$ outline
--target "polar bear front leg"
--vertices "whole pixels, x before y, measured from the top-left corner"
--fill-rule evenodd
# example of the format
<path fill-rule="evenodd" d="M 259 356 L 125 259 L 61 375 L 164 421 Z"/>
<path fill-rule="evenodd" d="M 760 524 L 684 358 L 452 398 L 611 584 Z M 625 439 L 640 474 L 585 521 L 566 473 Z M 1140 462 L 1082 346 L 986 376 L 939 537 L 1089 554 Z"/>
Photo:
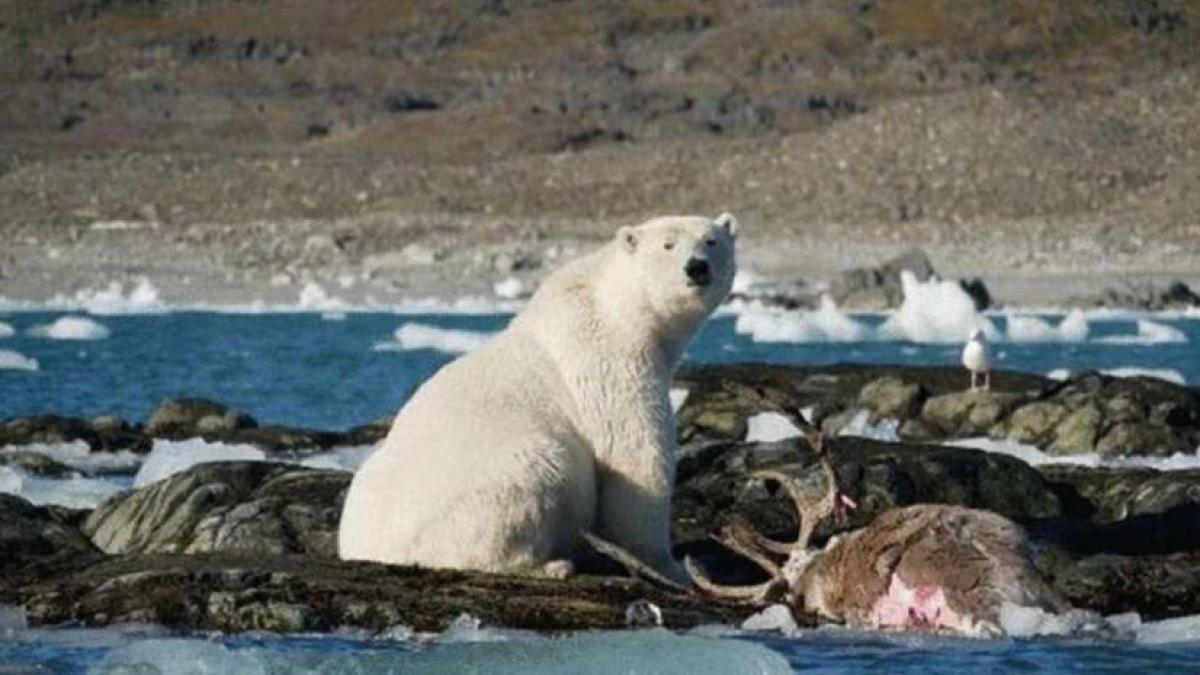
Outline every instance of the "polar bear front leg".
<path fill-rule="evenodd" d="M 622 547 L 665 577 L 682 584 L 690 584 L 689 578 L 684 569 L 672 556 L 670 542 L 670 500 L 674 473 L 662 466 L 641 472 L 615 469 L 611 467 L 598 466 L 598 507 L 597 530 L 600 536 Z"/>

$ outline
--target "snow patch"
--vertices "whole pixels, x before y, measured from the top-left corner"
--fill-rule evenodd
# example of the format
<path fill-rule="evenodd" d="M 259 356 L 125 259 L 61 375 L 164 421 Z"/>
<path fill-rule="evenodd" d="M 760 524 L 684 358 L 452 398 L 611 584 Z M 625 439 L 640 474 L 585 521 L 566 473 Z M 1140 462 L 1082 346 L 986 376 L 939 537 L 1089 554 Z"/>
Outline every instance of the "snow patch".
<path fill-rule="evenodd" d="M 266 461 L 266 454 L 261 450 L 248 444 L 232 444 L 217 442 L 209 442 L 202 439 L 195 438 L 179 441 L 155 439 L 151 451 L 138 471 L 133 482 L 134 488 L 140 488 L 186 470 L 195 465 L 203 463 L 227 461 Z"/>
<path fill-rule="evenodd" d="M 775 442 L 800 436 L 801 432 L 792 422 L 789 418 L 781 414 L 773 412 L 765 412 L 750 416 L 747 420 L 747 430 L 745 442 Z"/>
<path fill-rule="evenodd" d="M 59 340 L 98 340 L 108 338 L 111 334 L 111 330 L 91 318 L 76 316 L 63 316 L 50 324 L 34 326 L 29 332 L 33 336 Z"/>
<path fill-rule="evenodd" d="M 431 349 L 453 354 L 459 354 L 472 351 L 484 345 L 494 337 L 495 333 L 454 329 L 446 329 L 431 325 L 413 322 L 404 324 L 394 332 L 394 341 L 376 343 L 373 348 L 377 351 L 404 351 L 422 349 Z"/>
<path fill-rule="evenodd" d="M 27 357 L 15 351 L 9 350 L 0 350 L 0 370 L 16 370 L 35 371 L 39 369 L 40 365 L 37 359 Z"/>

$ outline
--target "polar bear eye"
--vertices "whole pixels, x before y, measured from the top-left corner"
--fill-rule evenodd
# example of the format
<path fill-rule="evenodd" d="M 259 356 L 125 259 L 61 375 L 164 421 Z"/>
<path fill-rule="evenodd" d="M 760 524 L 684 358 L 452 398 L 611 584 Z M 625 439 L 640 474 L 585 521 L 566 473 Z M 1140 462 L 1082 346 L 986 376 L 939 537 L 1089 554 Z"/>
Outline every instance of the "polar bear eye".
<path fill-rule="evenodd" d="M 708 238 L 705 243 L 707 247 L 712 247 L 716 245 L 716 240 L 712 238 Z"/>
<path fill-rule="evenodd" d="M 664 243 L 664 249 L 667 250 L 671 250 L 674 248 L 675 244 L 674 242 L 668 242 Z"/>

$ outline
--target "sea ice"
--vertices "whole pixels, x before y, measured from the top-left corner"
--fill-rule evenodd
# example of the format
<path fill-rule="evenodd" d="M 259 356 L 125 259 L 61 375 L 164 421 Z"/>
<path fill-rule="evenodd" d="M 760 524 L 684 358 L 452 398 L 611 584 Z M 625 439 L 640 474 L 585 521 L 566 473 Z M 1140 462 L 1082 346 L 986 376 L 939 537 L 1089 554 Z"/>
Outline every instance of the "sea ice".
<path fill-rule="evenodd" d="M 1181 330 L 1169 325 L 1140 318 L 1137 322 L 1137 333 L 1133 335 L 1115 335 L 1098 338 L 1097 342 L 1109 344 L 1131 344 L 1150 345 L 1172 343 L 1184 343 L 1188 341 L 1186 334 Z"/>
<path fill-rule="evenodd" d="M 1144 376 L 1157 378 L 1180 385 L 1186 385 L 1186 380 L 1182 373 L 1176 370 L 1168 368 L 1147 368 L 1132 366 L 1125 366 L 1109 369 L 1105 369 L 1101 371 L 1104 374 L 1116 377 L 1129 377 Z"/>
<path fill-rule="evenodd" d="M 741 625 L 742 630 L 758 632 L 778 632 L 786 636 L 791 636 L 798 632 L 799 628 L 789 608 L 785 605 L 776 603 L 749 617 Z"/>
<path fill-rule="evenodd" d="M 690 393 L 688 389 L 684 388 L 672 388 L 669 392 L 669 398 L 673 412 L 677 412 L 682 408 Z"/>
<path fill-rule="evenodd" d="M 158 675 L 194 675 L 226 673 L 244 675 L 263 675 L 276 671 L 270 664 L 277 659 L 261 650 L 235 650 L 217 642 L 200 639 L 168 638 L 135 641 L 108 652 L 98 666 L 98 673 L 154 673 Z M 276 664 L 285 667 L 286 663 Z"/>
<path fill-rule="evenodd" d="M 984 437 L 944 440 L 945 445 L 975 449 L 1012 456 L 1034 466 L 1053 464 L 1066 464 L 1093 467 L 1134 468 L 1149 468 L 1162 471 L 1200 469 L 1200 449 L 1191 454 L 1177 453 L 1168 457 L 1150 456 L 1102 456 L 1097 453 L 1092 453 L 1065 455 L 1051 455 L 1034 446 L 1025 444 L 1009 439 L 995 439 Z"/>
<path fill-rule="evenodd" d="M 758 306 L 750 306 L 738 315 L 735 324 L 735 330 L 738 334 L 749 335 L 755 342 L 783 342 L 796 343 L 819 342 L 850 342 L 867 340 L 872 336 L 869 329 L 840 311 L 830 296 L 822 296 L 818 309 L 810 311 L 783 310 Z"/>
<path fill-rule="evenodd" d="M 786 416 L 773 412 L 764 412 L 750 416 L 747 420 L 746 442 L 774 442 L 800 436 L 801 432 Z"/>
<path fill-rule="evenodd" d="M 1126 615 L 1118 615 L 1110 620 L 1094 612 L 1083 610 L 1073 610 L 1062 613 L 1053 613 L 1034 607 L 1028 607 L 1006 602 L 1000 608 L 999 624 L 1006 636 L 1022 638 L 1050 636 L 1087 636 L 1126 640 L 1133 638 L 1135 634 L 1136 622 Z"/>
<path fill-rule="evenodd" d="M 1191 642 L 1200 642 L 1200 615 L 1190 615 L 1175 618 L 1143 623 L 1137 629 L 1137 642 L 1144 644 L 1157 644 Z"/>
<path fill-rule="evenodd" d="M 298 463 L 302 466 L 318 469 L 325 469 L 355 472 L 379 446 L 374 444 L 364 445 L 339 447 L 301 459 Z"/>
<path fill-rule="evenodd" d="M 185 470 L 196 464 L 225 461 L 263 461 L 267 458 L 263 451 L 251 445 L 210 442 L 197 438 L 178 441 L 156 439 L 149 454 L 135 476 L 133 484 L 136 489 L 150 484 Z"/>
<path fill-rule="evenodd" d="M 482 346 L 494 337 L 494 333 L 454 329 L 447 329 L 425 324 L 412 322 L 404 324 L 394 332 L 394 342 L 378 342 L 373 348 L 378 351 L 430 349 L 456 354 L 469 352 Z"/>
<path fill-rule="evenodd" d="M 87 473 L 132 471 L 142 463 L 142 457 L 134 452 L 126 450 L 111 452 L 92 452 L 87 443 L 80 440 L 58 443 L 33 443 L 21 445 L 12 445 L 0 447 L 0 454 L 9 454 L 31 452 L 43 455 L 60 463 Z"/>
<path fill-rule="evenodd" d="M 1044 319 L 1036 316 L 1015 314 L 1007 316 L 1006 337 L 1009 342 L 1083 342 L 1088 338 L 1089 326 L 1084 314 L 1078 308 L 1067 314 L 1058 325 L 1053 325 Z"/>
<path fill-rule="evenodd" d="M 4 338 L 13 336 L 16 332 L 14 328 L 9 324 L 4 322 L 0 322 L 0 338 Z"/>
<path fill-rule="evenodd" d="M 111 333 L 110 329 L 90 318 L 77 316 L 63 316 L 50 324 L 34 326 L 29 332 L 34 336 L 60 340 L 96 340 L 108 338 Z"/>
<path fill-rule="evenodd" d="M 30 475 L 18 467 L 0 466 L 0 491 L 21 497 L 36 505 L 56 505 L 80 509 L 94 508 L 110 497 L 130 488 L 128 477 L 96 477 L 73 476 L 68 478 L 49 478 Z"/>
<path fill-rule="evenodd" d="M 9 350 L 0 350 L 0 370 L 18 370 L 35 371 L 39 369 L 39 363 L 36 359 L 25 356 L 15 351 Z"/>
<path fill-rule="evenodd" d="M 885 322 L 880 328 L 881 335 L 921 343 L 963 343 L 975 329 L 983 330 L 989 340 L 999 339 L 999 332 L 990 320 L 977 311 L 973 300 L 956 281 L 945 281 L 933 278 L 923 282 L 918 280 L 911 271 L 905 270 L 900 273 L 904 299 L 902 304 Z"/>
<path fill-rule="evenodd" d="M 118 281 L 113 281 L 105 288 L 97 290 L 85 289 L 78 292 L 73 299 L 55 298 L 50 304 L 72 308 L 83 309 L 93 314 L 104 315 L 162 312 L 166 309 L 159 299 L 158 292 L 147 277 L 141 277 L 126 296 L 124 285 Z"/>

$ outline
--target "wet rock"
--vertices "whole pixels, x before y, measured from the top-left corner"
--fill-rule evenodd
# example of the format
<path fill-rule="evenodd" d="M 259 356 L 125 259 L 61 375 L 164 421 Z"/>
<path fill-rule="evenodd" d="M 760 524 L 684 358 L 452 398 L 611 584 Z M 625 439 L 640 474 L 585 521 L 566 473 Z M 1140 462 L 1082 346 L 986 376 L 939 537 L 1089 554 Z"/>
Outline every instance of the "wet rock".
<path fill-rule="evenodd" d="M 920 413 L 925 398 L 927 394 L 919 384 L 909 382 L 896 377 L 884 377 L 870 382 L 862 388 L 857 401 L 872 412 L 875 419 L 893 419 L 904 420 L 915 416 Z"/>
<path fill-rule="evenodd" d="M 42 477 L 65 478 L 75 473 L 74 469 L 58 462 L 43 454 L 31 451 L 0 452 L 0 466 L 16 467 L 29 474 Z"/>
<path fill-rule="evenodd" d="M 1069 413 L 1056 428 L 1053 442 L 1047 447 L 1047 451 L 1053 454 L 1065 455 L 1090 453 L 1096 450 L 1096 442 L 1103 424 L 1103 416 L 1099 408 L 1094 405 L 1086 405 Z"/>
<path fill-rule="evenodd" d="M 55 415 L 37 415 L 7 419 L 0 428 L 0 445 L 24 445 L 34 443 L 42 443 L 51 444 L 82 440 L 92 447 L 96 447 L 101 444 L 99 435 L 93 427 L 83 420 Z"/>
<path fill-rule="evenodd" d="M 1137 611 L 1144 620 L 1200 613 L 1200 551 L 1159 556 L 1127 556 L 1104 554 L 1087 557 L 1057 571 L 1052 578 L 1052 586 L 1072 604 L 1106 614 Z"/>
<path fill-rule="evenodd" d="M 247 414 L 211 400 L 199 398 L 182 398 L 166 400 L 154 410 L 145 426 L 145 432 L 148 436 L 175 438 L 189 437 L 256 427 L 257 423 Z"/>
<path fill-rule="evenodd" d="M 1055 428 L 1068 415 L 1068 409 L 1064 405 L 1050 401 L 1037 401 L 1019 407 L 1012 413 L 1008 425 L 1008 437 L 1022 443 L 1031 444 L 1042 447 L 1052 439 Z"/>
<path fill-rule="evenodd" d="M 344 444 L 346 440 L 342 434 L 309 429 L 271 425 L 213 432 L 198 431 L 208 440 L 217 440 L 232 443 L 250 444 L 272 453 L 285 453 L 293 456 L 330 448 L 335 445 Z"/>
<path fill-rule="evenodd" d="M 142 488 L 114 498 L 98 507 L 83 524 L 82 531 L 101 549 L 109 554 L 168 552 L 242 551 L 273 555 L 299 552 L 335 558 L 337 527 L 342 501 L 352 475 L 345 472 L 316 470 L 263 462 L 223 462 L 202 464 Z"/>
<path fill-rule="evenodd" d="M 1168 456 L 1177 453 L 1190 453 L 1194 448 L 1185 437 L 1163 424 L 1140 422 L 1123 422 L 1118 423 L 1106 431 L 1096 445 L 1096 450 L 1104 455 Z"/>
<path fill-rule="evenodd" d="M 964 391 L 933 397 L 926 401 L 921 412 L 921 419 L 932 428 L 939 430 L 944 437 L 966 437 L 992 434 L 992 430 L 1009 413 L 1025 400 L 1024 395 L 999 391 Z"/>
<path fill-rule="evenodd" d="M 1069 487 L 1073 493 L 1085 501 L 1072 509 L 1071 516 L 1102 522 L 1112 522 L 1138 515 L 1163 513 L 1173 508 L 1191 504 L 1200 504 L 1200 470 L 1160 471 L 1149 469 L 1087 467 L 1066 465 L 1047 465 L 1038 469 L 1049 481 Z"/>
<path fill-rule="evenodd" d="M 1200 296 L 1184 282 L 1176 281 L 1165 285 L 1152 283 L 1130 284 L 1123 287 L 1106 289 L 1096 296 L 1082 300 L 1079 304 L 1149 310 L 1153 311 L 1169 309 L 1183 309 L 1200 306 Z"/>
<path fill-rule="evenodd" d="M 16 496 L 0 493 L 0 571 L 0 587 L 6 586 L 5 577 L 31 565 L 47 564 L 67 560 L 94 560 L 100 556 L 99 552 L 78 530 L 62 521 L 53 510 L 32 505 L 27 501 Z"/>

